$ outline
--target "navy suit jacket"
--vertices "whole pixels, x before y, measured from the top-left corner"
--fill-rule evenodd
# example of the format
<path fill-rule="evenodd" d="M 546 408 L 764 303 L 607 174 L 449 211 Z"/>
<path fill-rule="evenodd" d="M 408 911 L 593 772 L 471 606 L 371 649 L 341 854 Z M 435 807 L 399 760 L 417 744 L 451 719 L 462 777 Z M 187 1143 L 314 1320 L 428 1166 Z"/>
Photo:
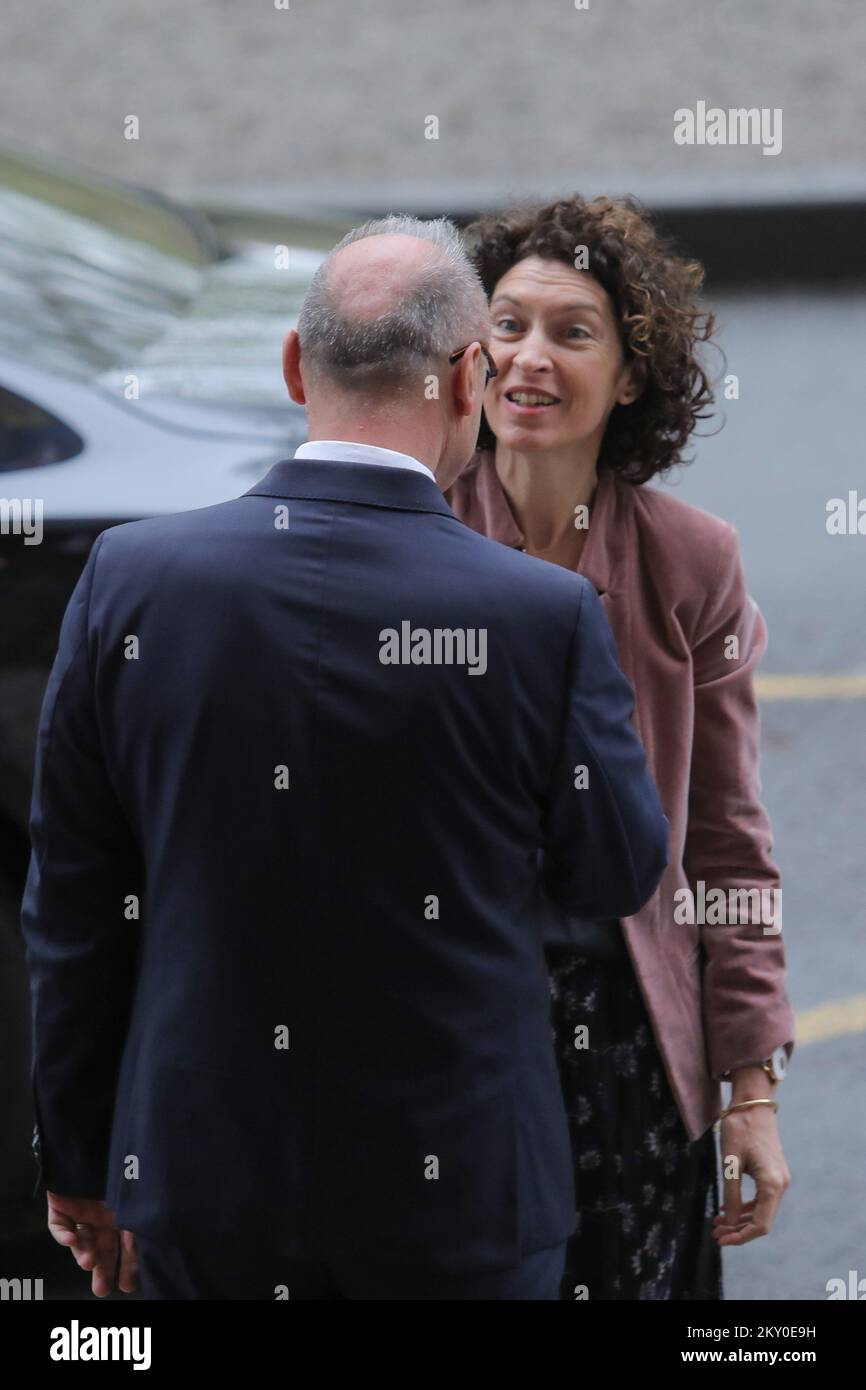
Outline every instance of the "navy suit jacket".
<path fill-rule="evenodd" d="M 175 1245 L 230 1240 L 312 1258 L 373 1258 L 455 1273 L 493 1270 L 567 1238 L 575 1228 L 573 1169 L 552 1040 L 549 991 L 539 921 L 540 886 L 569 914 L 633 915 L 656 889 L 667 859 L 667 825 L 630 719 L 634 701 L 596 592 L 587 580 L 484 539 L 459 521 L 426 475 L 377 465 L 287 459 L 242 497 L 204 509 L 116 526 L 98 536 L 66 612 L 42 710 L 31 815 L 32 857 L 21 914 L 32 984 L 38 1189 L 107 1200 L 120 1226 Z"/>

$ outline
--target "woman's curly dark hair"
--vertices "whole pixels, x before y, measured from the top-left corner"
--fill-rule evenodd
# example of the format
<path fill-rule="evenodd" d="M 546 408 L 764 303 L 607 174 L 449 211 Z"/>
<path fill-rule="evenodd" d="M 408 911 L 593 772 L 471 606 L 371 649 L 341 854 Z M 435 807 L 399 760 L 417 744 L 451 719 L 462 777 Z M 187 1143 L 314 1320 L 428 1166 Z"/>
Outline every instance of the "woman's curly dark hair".
<path fill-rule="evenodd" d="M 588 201 L 578 195 L 546 204 L 524 204 L 474 220 L 464 231 L 467 248 L 490 299 L 499 279 L 519 261 L 533 254 L 575 266 L 578 248 L 586 246 L 586 269 L 610 295 L 626 360 L 639 362 L 643 391 L 633 403 L 613 407 L 605 432 L 597 465 L 637 485 L 683 461 L 682 451 L 698 420 L 707 419 L 714 396 L 710 381 L 696 354 L 697 344 L 709 341 L 716 325 L 714 315 L 702 309 L 697 299 L 705 277 L 702 266 L 679 255 L 671 242 L 660 234 L 647 211 L 633 198 L 597 197 Z M 496 440 L 484 416 L 477 446 L 492 449 Z"/>

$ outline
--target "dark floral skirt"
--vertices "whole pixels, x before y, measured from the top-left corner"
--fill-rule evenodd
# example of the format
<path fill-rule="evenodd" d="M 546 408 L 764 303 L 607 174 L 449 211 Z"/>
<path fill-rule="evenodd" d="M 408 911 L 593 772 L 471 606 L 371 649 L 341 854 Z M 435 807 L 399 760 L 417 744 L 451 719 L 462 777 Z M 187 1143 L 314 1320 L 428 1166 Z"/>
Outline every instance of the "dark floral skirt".
<path fill-rule="evenodd" d="M 670 1088 L 632 964 L 588 958 L 567 947 L 547 948 L 556 1055 L 569 1123 L 575 1171 L 578 1226 L 568 1246 L 560 1300 L 707 1300 L 722 1299 L 721 1251 L 712 1236 L 712 1218 L 719 1209 L 716 1142 L 712 1129 L 690 1144 Z M 588 1035 L 574 1032 L 585 1025 Z M 575 1047 L 576 1038 L 587 1046 Z"/>

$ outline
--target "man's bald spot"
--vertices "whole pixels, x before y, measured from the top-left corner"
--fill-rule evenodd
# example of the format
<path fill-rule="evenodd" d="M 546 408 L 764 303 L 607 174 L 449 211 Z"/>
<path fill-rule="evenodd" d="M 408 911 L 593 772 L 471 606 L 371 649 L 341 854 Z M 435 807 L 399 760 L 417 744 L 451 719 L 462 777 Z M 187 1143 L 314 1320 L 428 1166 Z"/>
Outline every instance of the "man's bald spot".
<path fill-rule="evenodd" d="M 437 246 L 420 238 L 400 233 L 374 235 L 348 244 L 334 254 L 329 270 L 330 289 L 344 317 L 358 320 L 374 320 L 390 312 L 413 289 L 413 277 L 417 278 L 432 265 L 446 261 Z"/>

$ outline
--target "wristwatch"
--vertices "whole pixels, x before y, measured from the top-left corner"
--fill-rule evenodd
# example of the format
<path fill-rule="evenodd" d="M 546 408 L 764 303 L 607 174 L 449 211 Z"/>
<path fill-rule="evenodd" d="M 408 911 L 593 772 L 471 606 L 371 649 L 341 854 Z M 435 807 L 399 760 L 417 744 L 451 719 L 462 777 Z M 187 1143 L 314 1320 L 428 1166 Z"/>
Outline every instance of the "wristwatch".
<path fill-rule="evenodd" d="M 784 1045 L 780 1045 L 774 1050 L 769 1059 L 750 1062 L 742 1065 L 758 1066 L 766 1072 L 774 1084 L 778 1083 L 785 1077 L 788 1063 L 788 1055 Z M 732 1081 L 732 1075 L 729 1071 L 721 1078 L 726 1081 Z"/>
<path fill-rule="evenodd" d="M 785 1047 L 780 1044 L 773 1052 L 770 1058 L 765 1062 L 761 1063 L 762 1067 L 774 1083 L 778 1083 L 785 1078 L 788 1062 L 788 1055 Z"/>

